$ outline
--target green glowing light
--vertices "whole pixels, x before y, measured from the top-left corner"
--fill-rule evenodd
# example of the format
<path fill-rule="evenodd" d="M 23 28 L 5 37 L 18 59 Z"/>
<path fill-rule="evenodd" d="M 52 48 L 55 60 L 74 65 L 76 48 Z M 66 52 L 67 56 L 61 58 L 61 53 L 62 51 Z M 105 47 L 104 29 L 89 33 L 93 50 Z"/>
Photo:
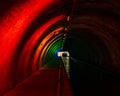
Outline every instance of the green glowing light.
<path fill-rule="evenodd" d="M 50 66 L 58 66 L 59 64 L 59 59 L 56 55 L 56 54 L 58 51 L 59 50 L 62 48 L 63 39 L 61 38 L 60 38 L 56 40 L 49 45 L 45 53 L 44 60 L 44 64 Z"/>

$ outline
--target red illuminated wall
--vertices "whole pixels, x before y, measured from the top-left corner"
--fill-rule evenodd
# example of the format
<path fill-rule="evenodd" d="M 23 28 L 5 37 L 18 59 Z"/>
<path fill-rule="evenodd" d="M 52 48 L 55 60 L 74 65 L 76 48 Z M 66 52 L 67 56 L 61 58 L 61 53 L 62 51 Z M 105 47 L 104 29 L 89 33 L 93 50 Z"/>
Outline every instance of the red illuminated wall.
<path fill-rule="evenodd" d="M 32 63 L 33 59 L 33 57 L 32 53 L 36 44 L 36 43 L 47 29 L 53 24 L 63 19 L 65 15 L 64 14 L 62 11 L 53 15 L 54 16 L 49 16 L 50 12 L 52 12 L 53 11 L 51 9 L 55 10 L 57 5 L 59 8 L 63 4 L 62 0 L 18 0 L 14 1 L 12 0 L 8 0 L 8 2 L 4 1 L 0 1 L 1 9 L 0 8 L 1 13 L 0 24 L 0 94 L 4 93 L 15 85 L 33 72 L 36 71 L 37 67 L 36 67 L 38 62 L 34 62 L 34 64 Z M 35 27 L 37 28 L 32 28 Z M 37 20 L 38 18 L 38 22 Z"/>
<path fill-rule="evenodd" d="M 120 57 L 119 52 L 120 54 L 120 48 L 119 44 L 120 40 L 119 29 L 119 19 L 111 15 L 111 14 L 107 16 L 101 15 L 99 14 L 102 14 L 98 11 L 102 8 L 106 10 L 103 14 L 105 14 L 107 10 L 108 11 L 113 11 L 113 13 L 117 13 L 118 17 L 120 15 L 119 8 L 119 3 L 117 3 L 113 2 L 118 0 L 110 0 L 111 4 L 111 7 L 107 1 L 105 5 L 101 3 L 103 1 L 99 0 L 95 4 L 93 1 L 97 1 L 98 0 L 87 0 L 90 1 L 84 0 L 1 0 L 0 3 L 0 95 L 6 92 L 20 82 L 29 76 L 34 72 L 37 70 L 38 62 L 37 60 L 39 55 L 37 54 L 36 56 L 36 53 L 40 53 L 39 50 L 35 50 L 40 47 L 39 44 L 42 40 L 48 33 L 47 34 L 48 30 L 52 27 L 51 32 L 55 32 L 52 29 L 57 29 L 56 25 L 57 26 L 62 27 L 62 26 L 65 22 L 61 21 L 64 19 L 65 20 L 66 15 L 71 14 L 70 10 L 73 3 L 70 2 L 75 1 L 79 1 L 75 4 L 78 5 L 74 7 L 74 16 L 78 16 L 78 18 L 74 18 L 74 23 L 76 22 L 76 25 L 74 24 L 73 29 L 75 29 L 77 25 L 80 28 L 84 28 L 95 31 L 93 32 L 104 37 L 104 39 L 103 39 L 107 45 L 111 44 L 110 48 L 108 45 L 108 48 L 110 52 L 111 57 L 113 58 L 112 63 L 119 72 Z M 93 11 L 90 11 L 90 9 L 94 9 Z M 95 10 L 97 14 L 95 16 Z M 114 36 L 114 39 L 110 37 Z M 113 22 L 114 20 L 115 18 L 115 22 Z M 101 31 L 103 34 L 101 35 Z M 77 12 L 80 11 L 80 13 Z M 109 26 L 107 27 L 104 26 Z M 109 44 L 107 43 L 110 42 Z"/>

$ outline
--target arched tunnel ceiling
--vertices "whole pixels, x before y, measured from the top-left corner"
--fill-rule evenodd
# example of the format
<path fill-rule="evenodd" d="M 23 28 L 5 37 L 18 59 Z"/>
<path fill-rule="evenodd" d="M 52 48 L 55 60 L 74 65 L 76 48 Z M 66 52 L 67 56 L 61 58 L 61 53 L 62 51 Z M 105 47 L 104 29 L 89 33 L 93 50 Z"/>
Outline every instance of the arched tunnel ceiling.
<path fill-rule="evenodd" d="M 120 26 L 119 21 L 120 13 L 119 9 L 120 4 L 120 0 L 111 0 L 107 1 L 103 0 L 21 0 L 2 0 L 0 3 L 0 38 L 0 75 L 1 73 L 0 82 L 0 87 L 0 94 L 9 89 L 8 86 L 12 86 L 16 84 L 22 80 L 27 76 L 28 76 L 33 72 L 37 70 L 39 66 L 45 62 L 45 65 L 49 60 L 51 56 L 53 56 L 54 59 L 56 55 L 53 55 L 55 53 L 61 48 L 65 50 L 69 50 L 71 55 L 76 58 L 108 69 L 116 72 L 120 72 L 120 47 L 119 43 L 120 33 L 119 34 Z M 65 28 L 67 28 L 67 37 L 63 45 L 62 41 L 64 41 L 63 37 L 64 37 Z M 70 16 L 70 21 L 66 20 L 67 16 Z M 43 60 L 41 64 L 41 59 Z M 49 39 L 45 38 L 49 37 Z M 56 63 L 57 61 L 53 61 Z M 59 45 L 61 46 L 56 46 Z"/>
<path fill-rule="evenodd" d="M 64 27 L 67 27 L 68 29 L 67 35 L 68 33 L 68 35 L 66 40 L 64 44 L 64 50 L 68 50 L 72 52 L 70 53 L 77 58 L 84 61 L 84 60 L 90 63 L 94 64 L 98 66 L 101 66 L 110 70 L 119 72 L 120 57 L 119 53 L 120 53 L 119 47 L 120 49 L 119 42 L 119 36 L 120 38 L 119 29 L 119 16 L 120 14 L 118 8 L 119 10 L 119 1 L 115 0 L 116 1 L 111 0 L 107 1 L 101 0 L 75 0 L 72 8 L 70 13 L 68 10 L 70 17 L 71 15 L 71 20 L 70 22 L 64 21 Z"/>

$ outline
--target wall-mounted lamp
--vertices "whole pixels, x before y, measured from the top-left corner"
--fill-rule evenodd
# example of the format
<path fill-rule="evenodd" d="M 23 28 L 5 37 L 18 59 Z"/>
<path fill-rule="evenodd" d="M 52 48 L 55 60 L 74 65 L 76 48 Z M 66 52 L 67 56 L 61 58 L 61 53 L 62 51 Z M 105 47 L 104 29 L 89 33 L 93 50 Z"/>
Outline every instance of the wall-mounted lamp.
<path fill-rule="evenodd" d="M 57 53 L 58 57 L 69 57 L 70 55 L 68 51 L 61 51 Z"/>

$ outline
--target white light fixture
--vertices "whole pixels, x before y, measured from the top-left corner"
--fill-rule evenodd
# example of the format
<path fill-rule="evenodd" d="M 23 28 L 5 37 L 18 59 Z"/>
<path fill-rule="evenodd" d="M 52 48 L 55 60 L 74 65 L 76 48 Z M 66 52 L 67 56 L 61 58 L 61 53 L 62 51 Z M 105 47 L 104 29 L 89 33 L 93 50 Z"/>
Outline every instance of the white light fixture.
<path fill-rule="evenodd" d="M 68 51 L 61 51 L 57 53 L 58 57 L 69 57 L 70 55 Z"/>

